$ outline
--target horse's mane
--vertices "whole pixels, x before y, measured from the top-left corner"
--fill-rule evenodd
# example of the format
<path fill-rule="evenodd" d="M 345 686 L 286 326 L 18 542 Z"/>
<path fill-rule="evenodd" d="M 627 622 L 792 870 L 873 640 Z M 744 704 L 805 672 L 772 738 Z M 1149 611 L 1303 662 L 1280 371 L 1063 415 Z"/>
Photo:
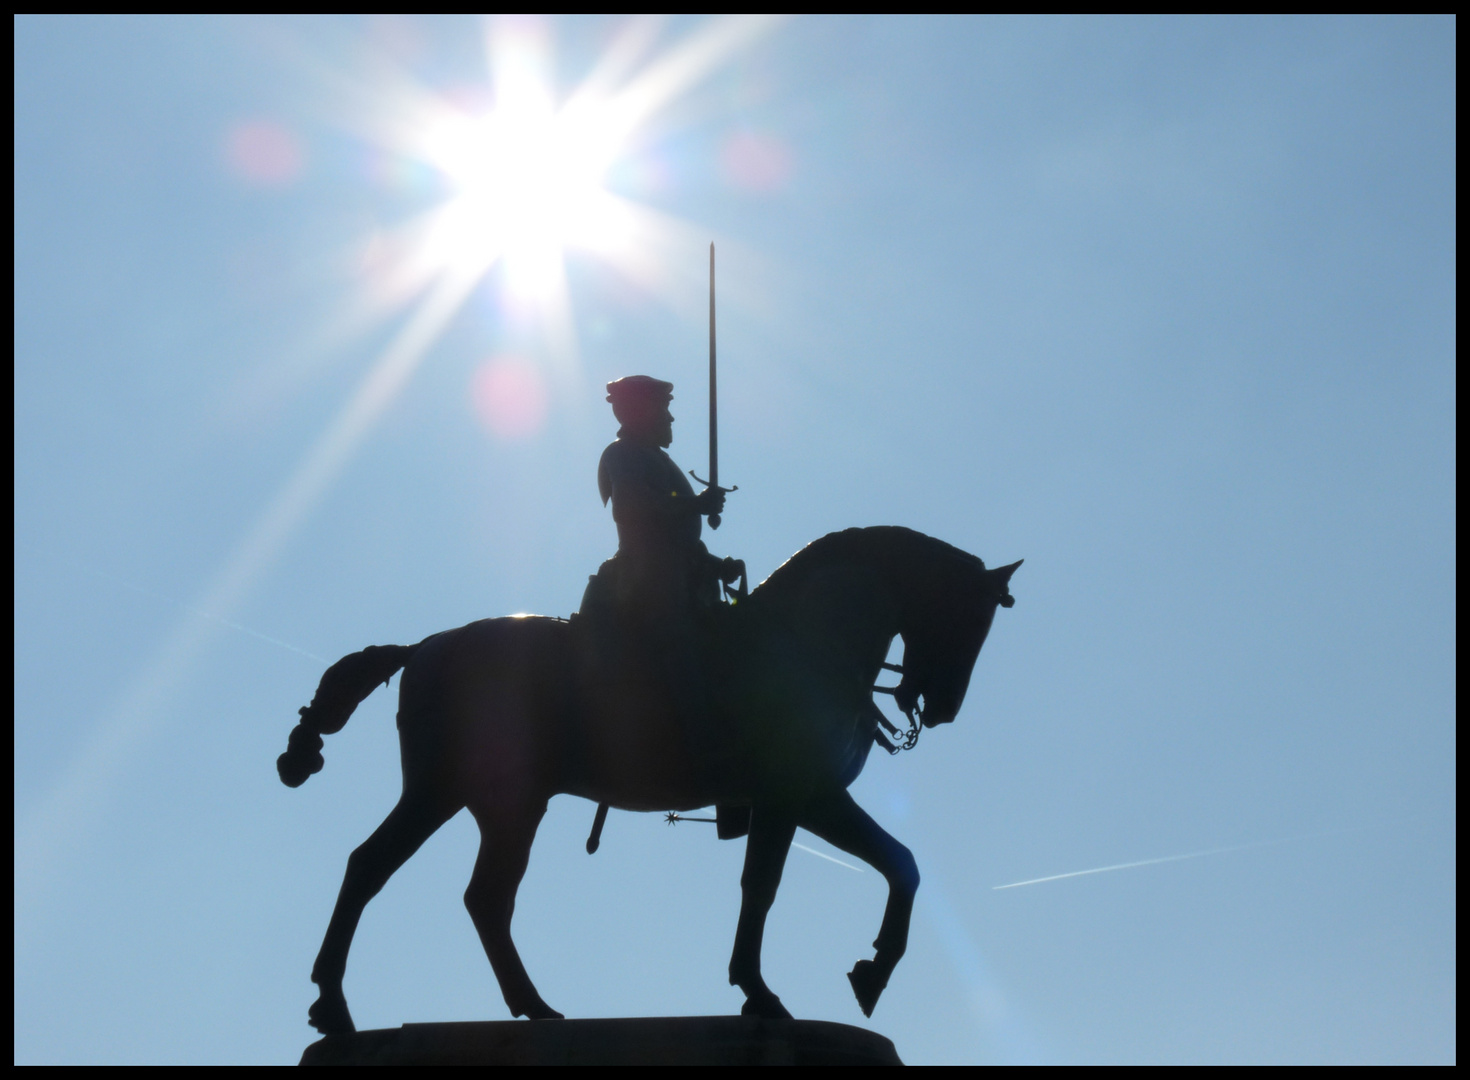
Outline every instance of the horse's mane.
<path fill-rule="evenodd" d="M 877 563 L 888 573 L 901 578 L 908 578 L 943 565 L 968 567 L 976 571 L 985 571 L 985 565 L 979 558 L 940 540 L 901 526 L 853 527 L 828 534 L 812 542 L 793 555 L 756 588 L 752 595 L 761 597 L 765 602 L 778 601 L 797 589 L 812 574 L 835 565 L 852 562 Z"/>

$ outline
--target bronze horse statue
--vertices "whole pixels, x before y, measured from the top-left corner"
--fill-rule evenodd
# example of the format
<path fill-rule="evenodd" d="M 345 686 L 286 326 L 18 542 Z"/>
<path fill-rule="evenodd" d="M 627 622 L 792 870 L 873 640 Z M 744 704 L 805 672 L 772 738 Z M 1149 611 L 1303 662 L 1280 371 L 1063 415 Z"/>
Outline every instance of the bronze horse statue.
<path fill-rule="evenodd" d="M 283 782 L 296 787 L 322 767 L 320 735 L 340 731 L 357 705 L 401 668 L 398 724 L 404 781 L 400 800 L 381 825 L 348 859 L 346 875 L 311 977 L 321 990 L 308 1018 L 324 1034 L 354 1031 L 342 986 L 350 943 L 365 905 L 432 834 L 465 806 L 474 814 L 483 838 L 465 901 L 512 1015 L 537 1019 L 561 1018 L 535 990 L 510 936 L 514 900 L 549 797 L 565 792 L 630 811 L 749 808 L 742 899 L 728 979 L 747 995 L 741 1013 L 763 1017 L 791 1016 L 760 976 L 762 932 L 798 825 L 879 870 L 890 889 L 872 960 L 859 960 L 849 977 L 862 1012 L 869 1016 L 905 948 L 919 873 L 910 851 L 880 828 L 847 794 L 876 740 L 880 723 L 892 731 L 871 696 L 894 636 L 903 637 L 902 682 L 891 692 L 911 721 L 910 745 L 920 729 L 954 720 L 997 606 L 1013 606 L 1007 583 L 1019 563 L 997 569 L 941 541 L 895 526 L 831 533 L 797 553 L 746 598 L 720 612 L 709 662 L 707 736 L 691 739 L 655 666 L 630 664 L 616 644 L 579 627 L 591 620 L 524 616 L 483 620 L 434 635 L 414 646 L 375 646 L 347 656 L 328 669 L 277 765 Z"/>

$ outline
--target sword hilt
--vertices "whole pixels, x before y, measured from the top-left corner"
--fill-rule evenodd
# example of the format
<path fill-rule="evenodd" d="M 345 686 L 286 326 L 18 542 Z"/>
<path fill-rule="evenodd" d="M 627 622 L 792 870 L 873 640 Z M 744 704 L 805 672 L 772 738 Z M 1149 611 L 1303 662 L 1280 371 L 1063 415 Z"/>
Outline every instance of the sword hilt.
<path fill-rule="evenodd" d="M 691 469 L 688 474 L 707 489 L 712 489 L 727 493 L 739 490 L 737 485 L 727 488 L 701 478 Z M 720 514 L 716 513 L 707 516 L 711 529 L 718 529 L 722 519 Z"/>

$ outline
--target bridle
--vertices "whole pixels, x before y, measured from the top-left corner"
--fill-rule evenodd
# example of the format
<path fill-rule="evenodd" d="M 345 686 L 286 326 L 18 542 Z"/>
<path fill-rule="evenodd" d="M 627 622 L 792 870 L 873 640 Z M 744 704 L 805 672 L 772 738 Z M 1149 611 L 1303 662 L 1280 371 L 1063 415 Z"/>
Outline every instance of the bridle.
<path fill-rule="evenodd" d="M 891 743 L 881 737 L 874 739 L 891 755 L 895 755 L 901 750 L 911 750 L 916 746 L 922 726 L 923 711 L 916 696 L 914 706 L 903 710 L 909 722 L 909 731 L 901 733 L 874 704 L 874 712 L 880 725 L 887 731 L 889 737 L 898 741 Z M 889 694 L 897 699 L 898 686 L 888 687 L 875 685 L 872 692 Z M 902 666 L 884 662 L 881 668 L 902 674 L 904 670 Z"/>
<path fill-rule="evenodd" d="M 924 711 L 919 702 L 919 694 L 915 694 L 913 707 L 901 709 L 907 718 L 909 726 L 908 731 L 900 732 L 874 703 L 873 710 L 878 722 L 887 733 L 888 739 L 875 734 L 875 741 L 891 755 L 895 755 L 901 751 L 915 748 L 921 731 Z M 899 686 L 888 687 L 873 685 L 872 692 L 887 694 L 897 699 Z M 997 597 L 998 606 L 1009 608 L 1016 602 L 1007 590 Z M 881 668 L 904 675 L 904 666 L 883 662 Z"/>

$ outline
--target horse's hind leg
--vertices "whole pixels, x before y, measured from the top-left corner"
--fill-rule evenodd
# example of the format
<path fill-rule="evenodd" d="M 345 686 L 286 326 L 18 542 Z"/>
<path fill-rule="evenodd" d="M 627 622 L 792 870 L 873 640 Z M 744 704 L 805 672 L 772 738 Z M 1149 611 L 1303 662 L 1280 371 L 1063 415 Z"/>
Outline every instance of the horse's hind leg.
<path fill-rule="evenodd" d="M 753 1015 L 771 1019 L 790 1018 L 790 1014 L 764 982 L 761 972 L 761 951 L 765 921 L 775 898 L 795 828 L 795 819 L 783 810 L 767 806 L 755 806 L 752 811 L 744 868 L 741 879 L 742 902 L 729 971 L 729 981 L 743 990 L 748 998 L 742 1007 L 742 1015 Z"/>
<path fill-rule="evenodd" d="M 345 877 L 320 951 L 313 968 L 312 979 L 320 988 L 319 997 L 309 1010 L 309 1022 L 325 1035 L 355 1031 L 342 987 L 350 944 L 365 906 L 380 891 L 392 875 L 416 852 L 423 842 L 462 807 L 437 801 L 405 791 L 399 802 L 370 837 L 349 856 Z"/>
<path fill-rule="evenodd" d="M 539 805 L 514 813 L 483 811 L 475 813 L 481 830 L 481 849 L 464 899 L 512 1015 L 534 1020 L 564 1018 L 544 1002 L 529 978 L 510 934 L 517 889 L 526 869 L 535 832 L 547 806 L 543 800 Z"/>
<path fill-rule="evenodd" d="M 874 942 L 876 952 L 873 961 L 859 960 L 848 977 L 865 1016 L 870 1016 L 894 969 L 906 950 L 914 898 L 919 882 L 917 865 L 910 851 L 886 832 L 844 791 L 838 795 L 818 802 L 805 809 L 800 818 L 800 825 L 834 846 L 863 860 L 882 873 L 889 885 L 889 896 L 879 933 Z"/>

